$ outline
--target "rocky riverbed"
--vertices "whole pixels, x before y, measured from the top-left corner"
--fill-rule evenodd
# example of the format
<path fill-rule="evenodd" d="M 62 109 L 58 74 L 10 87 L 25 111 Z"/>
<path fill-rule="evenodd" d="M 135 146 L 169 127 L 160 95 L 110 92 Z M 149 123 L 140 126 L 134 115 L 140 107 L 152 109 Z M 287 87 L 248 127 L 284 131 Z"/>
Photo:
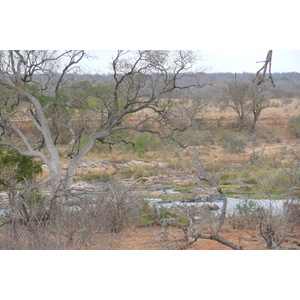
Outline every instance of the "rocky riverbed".
<path fill-rule="evenodd" d="M 222 206 L 222 198 L 215 188 L 205 185 L 200 185 L 196 180 L 194 175 L 182 172 L 176 172 L 171 170 L 167 170 L 165 163 L 153 162 L 148 163 L 141 161 L 133 161 L 123 164 L 114 164 L 101 161 L 93 161 L 88 163 L 84 162 L 79 165 L 78 170 L 80 172 L 84 172 L 88 170 L 103 169 L 111 168 L 118 169 L 127 168 L 131 166 L 152 167 L 157 169 L 160 174 L 155 176 L 141 177 L 137 179 L 119 179 L 120 182 L 130 188 L 132 193 L 141 199 L 145 199 L 153 202 L 159 205 L 171 205 L 175 204 L 188 205 L 206 205 L 212 210 L 219 210 Z M 74 180 L 73 189 L 78 190 L 92 190 L 97 186 L 101 185 L 101 181 L 97 180 L 90 181 L 84 180 Z M 8 200 L 8 195 L 4 192 L 0 192 L 0 215 L 5 211 Z M 228 211 L 234 209 L 237 204 L 242 203 L 243 199 L 242 196 L 240 199 L 232 198 L 228 198 Z M 270 203 L 266 200 L 256 200 L 262 203 Z M 281 201 L 277 199 L 277 203 L 281 203 Z M 163 169 L 164 172 L 159 172 Z"/>

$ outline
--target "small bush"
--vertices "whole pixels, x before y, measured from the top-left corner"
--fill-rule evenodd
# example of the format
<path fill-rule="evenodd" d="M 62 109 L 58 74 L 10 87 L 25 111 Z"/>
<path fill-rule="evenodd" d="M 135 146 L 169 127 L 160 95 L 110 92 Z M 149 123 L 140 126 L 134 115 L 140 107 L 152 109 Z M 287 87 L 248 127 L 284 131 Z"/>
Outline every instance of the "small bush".
<path fill-rule="evenodd" d="M 222 173 L 219 178 L 219 184 L 224 185 L 229 185 L 233 184 L 237 181 L 238 177 L 239 174 L 237 172 L 233 172 L 229 170 L 230 171 L 226 170 L 228 171 Z"/>
<path fill-rule="evenodd" d="M 92 182 L 93 181 L 107 182 L 113 179 L 114 174 L 112 174 L 106 171 L 100 170 L 96 170 L 94 171 L 90 171 L 87 173 L 79 176 L 77 177 L 81 180 L 90 181 Z"/>
<path fill-rule="evenodd" d="M 103 190 L 99 192 L 99 194 L 94 196 L 95 202 L 95 212 L 97 216 L 98 225 L 103 231 L 109 232 L 118 233 L 127 226 L 133 223 L 138 218 L 139 214 L 139 201 L 136 196 L 131 193 L 131 189 L 122 185 L 116 181 L 110 181 L 103 186 Z"/>
<path fill-rule="evenodd" d="M 245 144 L 244 141 L 240 140 L 232 140 L 228 141 L 223 144 L 223 148 L 229 150 L 231 152 L 238 153 L 243 152 L 245 148 Z"/>
<path fill-rule="evenodd" d="M 154 135 L 149 133 L 143 133 L 133 136 L 133 137 L 131 141 L 133 144 L 133 150 L 140 156 L 146 153 L 147 151 L 152 150 L 156 150 L 160 147 L 161 143 L 159 139 Z M 132 145 L 129 145 L 130 148 L 132 148 Z"/>
<path fill-rule="evenodd" d="M 281 138 L 279 133 L 274 129 L 276 128 L 260 128 L 257 134 L 260 139 L 264 140 L 269 143 L 277 142 L 281 142 Z"/>
<path fill-rule="evenodd" d="M 286 203 L 284 204 L 285 212 L 287 216 L 287 220 L 290 225 L 292 225 L 292 226 L 300 223 L 300 205 L 299 200 L 297 201 L 292 202 L 294 203 Z"/>
<path fill-rule="evenodd" d="M 129 179 L 127 178 L 137 179 L 143 177 L 149 177 L 156 176 L 158 172 L 156 167 L 154 166 L 135 165 L 131 165 L 121 169 L 118 174 L 121 177 L 119 178 Z"/>
<path fill-rule="evenodd" d="M 239 215 L 252 217 L 256 217 L 263 212 L 263 207 L 261 206 L 256 202 L 252 200 L 247 200 L 242 204 L 237 204 L 236 207 L 237 214 Z"/>
<path fill-rule="evenodd" d="M 229 151 L 233 153 L 240 153 L 244 151 L 245 150 L 247 137 L 245 134 L 241 133 L 232 132 L 226 131 L 221 131 L 218 137 L 218 140 L 221 144 L 224 149 Z"/>
<path fill-rule="evenodd" d="M 300 116 L 296 116 L 298 117 L 291 117 L 289 120 L 288 126 L 288 130 L 292 136 L 296 138 L 300 138 Z"/>
<path fill-rule="evenodd" d="M 192 146 L 198 146 L 210 144 L 214 144 L 214 138 L 211 133 L 207 130 L 201 130 L 203 131 L 197 130 L 188 130 L 181 132 L 177 132 L 175 136 L 174 135 L 175 139 L 185 145 Z"/>
<path fill-rule="evenodd" d="M 245 200 L 243 204 L 237 204 L 235 208 L 235 210 L 236 214 L 230 219 L 230 222 L 233 226 L 233 228 L 244 228 L 245 226 L 249 226 L 250 224 L 254 222 L 256 223 L 258 219 L 262 214 L 264 210 L 262 206 L 261 206 L 256 202 L 252 200 Z"/>
<path fill-rule="evenodd" d="M 288 174 L 281 170 L 280 170 L 276 172 L 272 171 L 268 172 L 268 175 L 264 177 L 260 180 L 263 185 L 268 187 L 272 190 L 277 190 L 281 188 L 286 189 L 290 188 L 291 184 L 291 180 Z"/>

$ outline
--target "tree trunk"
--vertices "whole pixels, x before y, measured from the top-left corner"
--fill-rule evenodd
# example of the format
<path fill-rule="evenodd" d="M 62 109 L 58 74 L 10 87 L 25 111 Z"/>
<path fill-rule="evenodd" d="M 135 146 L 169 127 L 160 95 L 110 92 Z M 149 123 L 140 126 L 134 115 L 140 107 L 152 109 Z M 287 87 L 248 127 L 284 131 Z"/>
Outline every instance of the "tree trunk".
<path fill-rule="evenodd" d="M 65 191 L 69 190 L 71 187 L 73 182 L 73 178 L 76 170 L 81 160 L 92 148 L 94 144 L 95 139 L 98 138 L 104 138 L 110 133 L 107 131 L 105 131 L 100 134 L 96 134 L 96 133 L 91 134 L 87 143 L 80 151 L 71 161 L 68 167 L 67 172 L 66 182 L 64 187 Z"/>
<path fill-rule="evenodd" d="M 252 125 L 250 129 L 250 133 L 254 133 L 255 128 L 257 121 L 259 117 L 259 114 L 253 112 L 253 114 L 254 116 Z"/>
<path fill-rule="evenodd" d="M 60 188 L 62 179 L 60 172 L 60 162 L 59 158 L 53 162 L 49 163 L 48 168 L 49 166 L 50 177 L 51 195 L 51 199 L 52 197 L 54 199 L 57 193 Z"/>

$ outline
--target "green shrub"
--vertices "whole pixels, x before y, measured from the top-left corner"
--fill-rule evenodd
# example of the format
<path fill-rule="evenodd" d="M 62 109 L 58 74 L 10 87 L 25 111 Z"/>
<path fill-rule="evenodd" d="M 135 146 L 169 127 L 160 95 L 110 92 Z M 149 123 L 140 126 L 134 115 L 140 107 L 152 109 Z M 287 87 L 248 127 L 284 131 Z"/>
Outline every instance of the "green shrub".
<path fill-rule="evenodd" d="M 175 221 L 179 223 L 184 225 L 188 225 L 190 224 L 190 220 L 187 218 L 179 216 L 175 217 L 177 218 L 174 218 Z"/>
<path fill-rule="evenodd" d="M 283 171 L 284 170 L 280 170 L 278 171 L 269 173 L 269 176 L 265 178 L 262 178 L 261 180 L 264 185 L 274 189 L 283 188 L 284 188 L 288 189 L 291 185 L 291 179 L 288 174 Z"/>
<path fill-rule="evenodd" d="M 133 144 L 133 149 L 138 155 L 142 155 L 151 150 L 156 150 L 160 147 L 161 143 L 159 139 L 154 135 L 149 133 L 142 133 L 140 134 L 134 135 L 131 140 L 131 141 Z M 132 145 L 128 146 L 132 148 Z"/>
<path fill-rule="evenodd" d="M 236 207 L 235 206 L 238 215 L 248 216 L 252 217 L 256 217 L 262 213 L 263 209 L 263 207 L 256 202 L 252 200 L 245 200 L 243 204 L 237 204 Z"/>
<path fill-rule="evenodd" d="M 233 153 L 240 153 L 244 151 L 245 150 L 247 135 L 243 133 L 232 132 L 228 131 L 221 131 L 218 136 L 218 140 L 221 144 L 223 148 L 224 149 L 229 151 Z"/>
<path fill-rule="evenodd" d="M 246 225 L 247 229 L 251 224 L 255 224 L 259 221 L 258 220 L 262 215 L 264 208 L 256 202 L 252 200 L 245 200 L 243 204 L 237 204 L 235 208 L 235 210 L 236 214 L 235 214 L 230 218 L 229 223 L 231 223 L 232 224 L 234 229 L 238 228 L 239 229 L 244 228 Z"/>
<path fill-rule="evenodd" d="M 18 183 L 22 183 L 34 180 L 38 175 L 42 173 L 42 162 L 36 161 L 31 157 L 26 157 L 21 155 L 17 152 L 13 150 L 8 150 L 7 152 L 3 152 L 0 148 L 0 184 L 6 186 L 6 187 L 14 185 Z"/>
<path fill-rule="evenodd" d="M 219 184 L 224 185 L 230 185 L 234 183 L 238 178 L 238 174 L 239 175 L 237 172 L 233 172 L 229 170 L 230 171 L 224 172 L 222 173 L 219 178 Z"/>
<path fill-rule="evenodd" d="M 214 138 L 212 134 L 207 130 L 197 130 L 191 129 L 181 132 L 177 132 L 174 136 L 175 139 L 185 145 L 192 146 L 198 146 L 210 144 L 214 144 Z"/>
<path fill-rule="evenodd" d="M 78 176 L 79 179 L 81 180 L 90 181 L 90 182 L 94 181 L 107 182 L 113 179 L 113 175 L 107 172 L 107 171 L 98 170 L 93 172 L 89 171 L 88 173 Z"/>
<path fill-rule="evenodd" d="M 238 140 L 230 140 L 226 142 L 223 144 L 223 148 L 229 150 L 231 152 L 238 153 L 243 152 L 245 148 L 245 144 L 244 141 L 240 140 L 236 139 Z"/>

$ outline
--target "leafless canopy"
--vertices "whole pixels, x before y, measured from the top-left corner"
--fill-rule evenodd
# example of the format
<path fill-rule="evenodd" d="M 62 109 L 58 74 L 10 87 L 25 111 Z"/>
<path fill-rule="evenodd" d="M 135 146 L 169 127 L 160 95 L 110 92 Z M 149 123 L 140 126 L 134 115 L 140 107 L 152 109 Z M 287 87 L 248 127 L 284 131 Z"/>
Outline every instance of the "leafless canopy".
<path fill-rule="evenodd" d="M 0 144 L 14 148 L 22 155 L 40 158 L 48 167 L 55 192 L 60 184 L 60 155 L 56 146 L 57 134 L 61 129 L 63 123 L 69 127 L 73 139 L 83 134 L 83 128 L 87 129 L 84 133 L 88 138 L 87 144 L 83 146 L 72 156 L 68 167 L 66 185 L 67 189 L 71 186 L 74 173 L 80 161 L 92 148 L 96 140 L 105 143 L 119 131 L 133 129 L 143 131 L 152 129 L 155 123 L 157 133 L 170 119 L 170 108 L 178 91 L 187 91 L 203 87 L 201 72 L 190 72 L 196 61 L 196 54 L 192 51 L 160 51 L 156 50 L 118 51 L 111 65 L 112 73 L 112 80 L 107 84 L 100 83 L 90 89 L 98 92 L 87 95 L 71 93 L 68 84 L 68 79 L 78 65 L 79 61 L 87 55 L 84 51 L 67 50 L 63 52 L 58 51 L 14 50 L 14 51 L 0 51 L 0 86 L 2 90 L 9 92 L 10 102 L 14 101 L 10 109 L 6 96 L 0 98 L 0 133 L 3 139 Z M 152 114 L 140 120 L 134 125 L 125 123 L 126 116 L 143 111 L 148 111 Z M 37 94 L 30 91 L 33 83 L 43 96 L 53 96 L 45 105 L 37 98 Z M 24 121 L 31 126 L 32 130 L 25 131 L 18 120 Z M 64 109 L 66 122 L 59 120 Z M 79 126 L 75 135 L 75 123 Z M 31 137 L 28 132 L 36 135 Z M 90 103 L 93 97 L 94 104 Z M 80 110 L 80 123 L 78 116 Z"/>
<path fill-rule="evenodd" d="M 256 63 L 258 63 L 263 62 L 264 64 L 262 68 L 258 70 L 254 79 L 253 78 L 253 82 L 256 82 L 258 86 L 259 85 L 262 84 L 265 80 L 267 69 L 269 70 L 269 78 L 274 88 L 275 86 L 271 71 L 272 57 L 272 50 L 269 50 L 265 61 L 260 61 Z"/>

